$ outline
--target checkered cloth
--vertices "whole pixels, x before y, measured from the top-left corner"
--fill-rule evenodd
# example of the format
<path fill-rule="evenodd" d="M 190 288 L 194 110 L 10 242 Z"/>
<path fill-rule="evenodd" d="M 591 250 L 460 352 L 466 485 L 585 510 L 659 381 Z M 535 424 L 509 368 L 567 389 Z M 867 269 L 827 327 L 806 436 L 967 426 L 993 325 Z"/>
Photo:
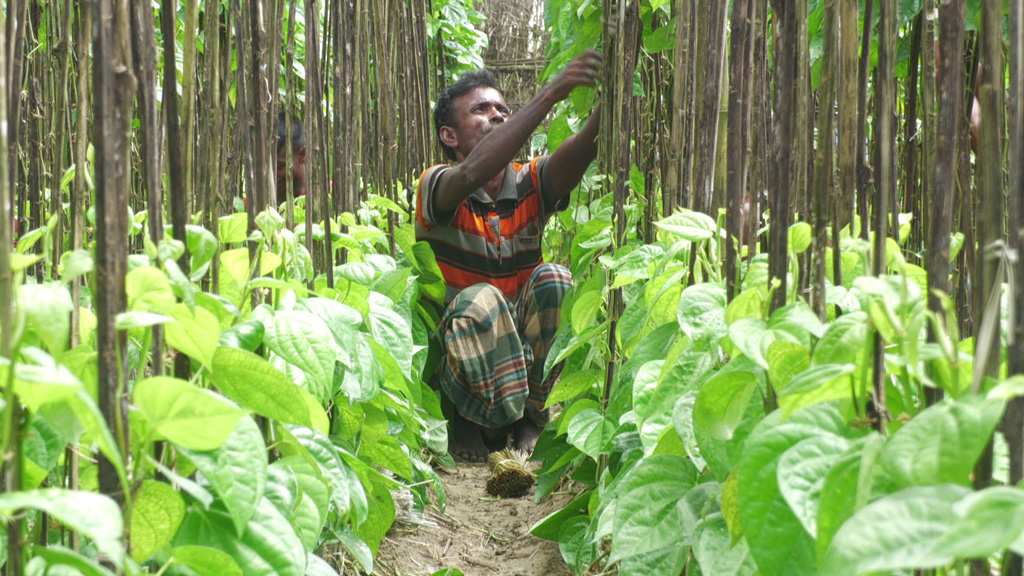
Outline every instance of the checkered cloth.
<path fill-rule="evenodd" d="M 500 290 L 489 284 L 477 284 L 463 290 L 449 304 L 442 318 L 441 328 L 446 354 L 439 367 L 441 387 L 463 417 L 484 427 L 501 428 L 519 420 L 524 414 L 539 425 L 547 424 L 549 416 L 544 404 L 561 371 L 561 364 L 555 367 L 545 380 L 543 372 L 545 362 L 559 324 L 562 299 L 572 283 L 572 276 L 564 266 L 543 263 L 536 268 L 514 302 L 507 299 Z"/>

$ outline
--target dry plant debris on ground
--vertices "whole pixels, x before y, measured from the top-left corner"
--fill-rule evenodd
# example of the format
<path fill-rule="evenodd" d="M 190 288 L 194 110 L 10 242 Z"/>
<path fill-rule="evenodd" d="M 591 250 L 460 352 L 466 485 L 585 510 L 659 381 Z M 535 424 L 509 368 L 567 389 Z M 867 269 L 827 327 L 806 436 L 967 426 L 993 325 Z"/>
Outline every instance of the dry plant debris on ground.
<path fill-rule="evenodd" d="M 376 573 L 385 576 L 424 576 L 445 568 L 457 568 L 468 576 L 570 576 L 571 572 L 562 560 L 557 543 L 539 539 L 529 534 L 529 529 L 539 520 L 565 506 L 574 494 L 556 492 L 537 505 L 532 502 L 534 488 L 524 498 L 500 499 L 489 496 L 484 488 L 491 471 L 486 463 L 460 463 L 456 472 L 439 472 L 446 487 L 448 502 L 444 515 L 434 510 L 427 510 L 426 519 L 434 524 L 415 527 L 400 527 L 396 524 L 382 544 L 379 552 Z"/>

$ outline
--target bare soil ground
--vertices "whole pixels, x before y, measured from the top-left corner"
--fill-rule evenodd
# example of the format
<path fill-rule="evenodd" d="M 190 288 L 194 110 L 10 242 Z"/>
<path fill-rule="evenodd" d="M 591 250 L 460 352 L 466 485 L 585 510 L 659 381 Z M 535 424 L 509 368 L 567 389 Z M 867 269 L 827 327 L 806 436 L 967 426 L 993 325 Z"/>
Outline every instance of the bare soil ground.
<path fill-rule="evenodd" d="M 537 521 L 558 510 L 571 500 L 572 494 L 554 494 L 536 506 L 532 501 L 534 488 L 526 497 L 515 499 L 496 499 L 486 493 L 485 485 L 490 473 L 487 464 L 460 463 L 457 472 L 439 472 L 446 487 L 448 501 L 444 515 L 429 509 L 425 518 L 434 524 L 414 527 L 396 525 L 388 535 L 378 554 L 376 573 L 385 576 L 425 576 L 446 568 L 457 568 L 468 576 L 572 576 L 562 559 L 556 543 L 539 539 L 529 534 L 529 530 Z"/>

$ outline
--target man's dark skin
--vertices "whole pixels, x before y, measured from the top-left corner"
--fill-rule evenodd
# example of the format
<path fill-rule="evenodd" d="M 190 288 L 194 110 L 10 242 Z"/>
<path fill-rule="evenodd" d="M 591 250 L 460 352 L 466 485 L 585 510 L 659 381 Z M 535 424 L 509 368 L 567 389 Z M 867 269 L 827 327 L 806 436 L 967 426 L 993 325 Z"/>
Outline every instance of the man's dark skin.
<path fill-rule="evenodd" d="M 278 148 L 275 169 L 275 186 L 278 204 L 283 204 L 287 198 L 287 181 L 290 171 L 292 179 L 292 186 L 293 199 L 305 192 L 305 183 L 304 168 L 306 157 L 306 150 L 305 146 L 292 150 L 292 169 L 287 171 L 286 156 L 286 144 L 282 143 Z"/>
<path fill-rule="evenodd" d="M 436 213 L 451 213 L 478 187 L 495 200 L 499 195 L 506 168 L 555 104 L 564 99 L 578 86 L 594 86 L 601 70 L 602 56 L 594 51 L 589 51 L 574 60 L 515 115 L 511 117 L 501 93 L 492 88 L 478 87 L 452 100 L 457 126 L 445 126 L 440 129 L 439 139 L 454 150 L 458 165 L 440 175 L 434 198 Z M 580 132 L 566 139 L 548 160 L 547 171 L 553 195 L 559 199 L 569 194 L 578 184 L 597 153 L 596 141 L 600 123 L 600 111 L 598 107 L 590 117 Z M 485 460 L 489 452 L 484 440 L 495 438 L 500 431 L 483 428 L 456 413 L 452 423 L 452 433 L 449 440 L 451 453 L 473 460 Z M 541 429 L 527 417 L 521 417 L 513 426 L 516 448 L 532 453 Z"/>

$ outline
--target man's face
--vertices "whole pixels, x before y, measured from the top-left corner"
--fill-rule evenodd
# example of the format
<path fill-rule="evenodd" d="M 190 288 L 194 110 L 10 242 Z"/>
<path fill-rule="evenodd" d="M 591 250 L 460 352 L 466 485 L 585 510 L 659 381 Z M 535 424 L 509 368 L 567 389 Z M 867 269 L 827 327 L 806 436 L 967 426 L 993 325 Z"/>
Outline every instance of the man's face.
<path fill-rule="evenodd" d="M 275 181 L 277 194 L 279 203 L 283 202 L 286 198 L 286 194 L 287 178 L 291 177 L 293 184 L 293 196 L 297 197 L 304 192 L 304 166 L 306 151 L 305 147 L 292 151 L 293 159 L 291 170 L 288 170 L 286 160 L 286 147 L 281 145 L 277 155 L 275 173 Z"/>
<path fill-rule="evenodd" d="M 443 127 L 442 131 L 450 131 L 447 135 L 450 139 L 445 142 L 455 150 L 457 160 L 461 162 L 476 146 L 485 135 L 509 118 L 509 110 L 501 94 L 495 89 L 487 87 L 477 87 L 462 96 L 452 99 L 458 127 Z"/>

